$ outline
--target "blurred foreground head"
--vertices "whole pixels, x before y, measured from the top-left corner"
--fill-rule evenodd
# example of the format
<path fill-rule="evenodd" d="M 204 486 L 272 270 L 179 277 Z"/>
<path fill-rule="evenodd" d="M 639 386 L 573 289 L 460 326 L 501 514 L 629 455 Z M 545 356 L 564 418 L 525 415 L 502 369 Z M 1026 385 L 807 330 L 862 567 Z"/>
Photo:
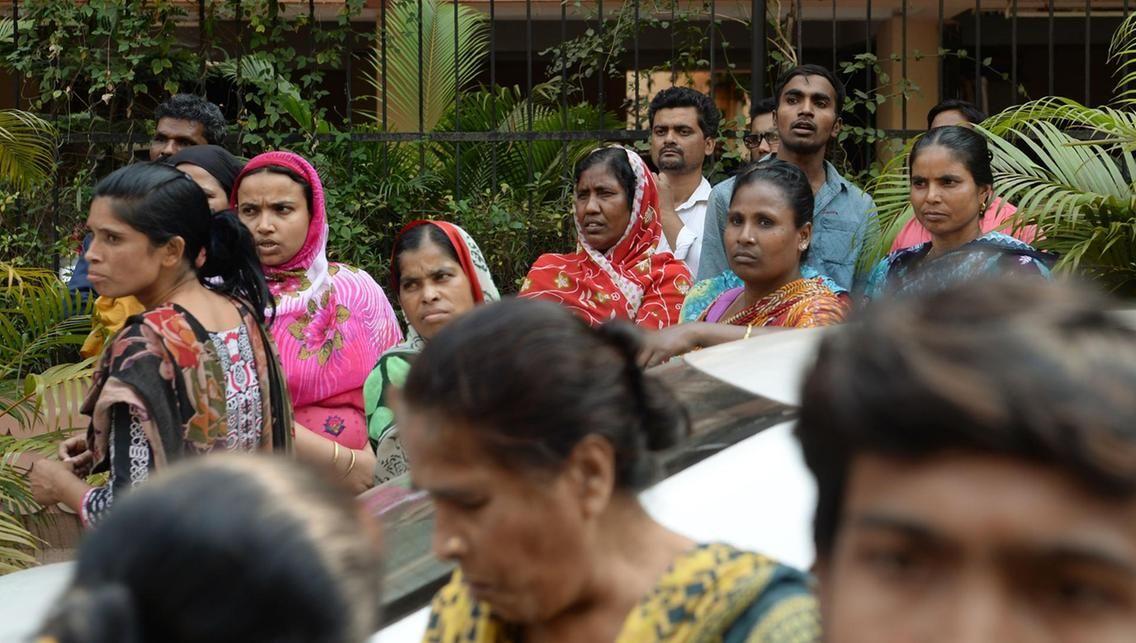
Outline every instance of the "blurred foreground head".
<path fill-rule="evenodd" d="M 80 547 L 75 578 L 43 628 L 40 640 L 64 643 L 159 641 L 258 641 L 356 643 L 365 640 L 379 628 L 381 566 L 378 527 L 360 513 L 351 495 L 292 461 L 252 456 L 215 455 L 178 466 L 125 497 L 105 522 L 87 536 Z"/>
<path fill-rule="evenodd" d="M 1105 309 L 1115 305 L 1086 287 L 1033 280 L 969 282 L 938 293 L 880 304 L 855 323 L 826 337 L 804 386 L 798 434 L 819 491 L 814 527 L 823 620 L 828 641 L 1018 641 L 1136 641 L 1136 333 Z"/>

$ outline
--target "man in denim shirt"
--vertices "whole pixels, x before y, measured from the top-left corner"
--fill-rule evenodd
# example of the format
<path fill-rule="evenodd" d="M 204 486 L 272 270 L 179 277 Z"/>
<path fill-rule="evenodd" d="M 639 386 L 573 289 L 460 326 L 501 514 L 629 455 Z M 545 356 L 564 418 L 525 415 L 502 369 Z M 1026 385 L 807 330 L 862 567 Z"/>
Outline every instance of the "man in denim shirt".
<path fill-rule="evenodd" d="M 852 290 L 858 260 L 871 229 L 870 218 L 875 215 L 875 203 L 863 191 L 842 177 L 833 165 L 825 160 L 826 147 L 837 137 L 842 125 L 839 112 L 845 96 L 843 85 L 829 70 L 817 65 L 801 65 L 786 72 L 779 80 L 776 93 L 778 102 L 774 117 L 780 140 L 777 157 L 800 167 L 808 176 L 815 195 L 813 233 L 810 251 L 802 268 L 804 275 L 823 274 L 844 290 Z M 729 269 L 721 232 L 724 228 L 734 182 L 733 177 L 713 188 L 707 209 L 698 280 L 712 278 Z"/>

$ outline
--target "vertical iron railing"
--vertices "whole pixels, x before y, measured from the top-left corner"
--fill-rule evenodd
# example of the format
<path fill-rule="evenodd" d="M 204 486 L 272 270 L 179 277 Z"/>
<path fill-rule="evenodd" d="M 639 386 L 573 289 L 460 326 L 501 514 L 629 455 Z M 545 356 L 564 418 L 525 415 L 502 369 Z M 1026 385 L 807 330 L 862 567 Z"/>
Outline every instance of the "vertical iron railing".
<path fill-rule="evenodd" d="M 597 79 L 577 82 L 565 63 L 558 66 L 561 92 L 551 107 L 553 115 L 558 109 L 560 132 L 537 131 L 535 120 L 539 67 L 546 62 L 537 52 L 551 40 L 555 40 L 557 16 L 544 12 L 544 6 L 525 0 L 522 26 L 518 2 L 499 12 L 495 0 L 488 0 L 488 108 L 491 127 L 486 131 L 465 131 L 475 119 L 469 114 L 480 113 L 468 97 L 463 101 L 460 50 L 462 43 L 460 1 L 443 8 L 453 15 L 454 74 L 455 95 L 451 128 L 444 132 L 428 132 L 426 101 L 432 99 L 424 73 L 428 57 L 422 0 L 388 0 L 378 3 L 377 19 L 379 51 L 378 132 L 356 132 L 353 86 L 356 31 L 350 21 L 340 64 L 345 76 L 342 95 L 348 150 L 346 163 L 352 163 L 351 145 L 381 145 L 384 164 L 388 163 L 391 144 L 417 144 L 419 169 L 427 170 L 427 142 L 436 141 L 448 147 L 452 142 L 454 155 L 453 195 L 460 200 L 470 178 L 487 169 L 494 188 L 500 185 L 501 157 L 511 145 L 523 154 L 524 168 L 530 184 L 544 168 L 535 166 L 534 147 L 538 141 L 554 141 L 559 144 L 560 161 L 567 180 L 572 142 L 587 139 L 631 141 L 644 136 L 646 98 L 641 81 L 651 81 L 645 70 L 669 70 L 672 82 L 680 83 L 680 63 L 680 45 L 686 51 L 685 33 L 679 28 L 694 15 L 704 39 L 696 51 L 706 52 L 709 94 L 716 99 L 725 75 L 746 70 L 742 61 L 735 70 L 725 64 L 736 62 L 731 49 L 722 46 L 727 40 L 746 39 L 737 44 L 749 45 L 749 100 L 756 101 L 768 96 L 773 57 L 769 49 L 768 3 L 764 0 L 752 0 L 749 4 L 752 25 L 747 34 L 731 35 L 738 5 L 707 0 L 707 14 L 690 13 L 675 0 L 661 2 L 661 15 L 647 16 L 663 19 L 669 13 L 670 30 L 643 29 L 644 17 L 640 0 L 633 0 L 634 35 L 623 58 L 610 58 L 606 50 L 599 56 Z M 1080 44 L 1083 52 L 1083 84 L 1062 77 L 1061 88 L 1071 94 L 1082 93 L 1085 104 L 1091 103 L 1094 43 L 1094 17 L 1099 28 L 1109 16 L 1093 11 L 1092 1 L 1084 0 L 1082 19 L 1058 15 L 1052 2 L 1031 18 L 1019 16 L 1019 1 L 1013 0 L 995 5 L 974 0 L 972 17 L 959 26 L 960 34 L 973 23 L 973 34 L 964 34 L 962 45 L 973 54 L 973 62 L 962 56 L 937 54 L 939 98 L 958 96 L 973 67 L 973 100 L 982 107 L 992 105 L 1002 97 L 1002 88 L 993 88 L 999 76 L 984 64 L 986 57 L 997 57 L 1001 66 L 1008 57 L 1011 101 L 1020 101 L 1023 79 L 1038 91 L 1043 82 L 1048 94 L 1055 94 L 1057 71 L 1078 68 L 1065 57 Z M 394 1 L 417 2 L 417 82 L 418 88 L 417 127 L 407 126 L 405 132 L 396 132 L 391 122 L 388 59 L 391 42 L 387 12 Z M 793 16 L 793 45 L 799 62 L 827 61 L 838 75 L 840 59 L 852 48 L 859 48 L 859 15 L 842 17 L 851 28 L 838 28 L 839 0 L 827 2 L 781 2 Z M 223 30 L 207 29 L 206 20 L 215 14 L 205 0 L 188 4 L 189 15 L 195 14 L 200 69 L 195 92 L 204 95 L 209 92 L 209 61 L 220 37 L 236 62 L 236 152 L 245 153 L 245 141 L 244 123 L 252 104 L 246 106 L 242 81 L 247 44 L 245 7 L 240 0 L 224 0 L 218 4 L 224 12 L 231 8 L 233 19 Z M 910 124 L 907 76 L 911 70 L 909 53 L 911 16 L 921 9 L 927 21 L 938 20 L 938 50 L 950 49 L 948 40 L 955 37 L 956 15 L 946 15 L 946 2 L 937 1 L 938 16 L 926 14 L 932 5 L 929 0 L 914 3 L 904 0 L 898 5 L 901 78 L 890 81 L 904 91 L 896 100 L 901 109 L 899 121 L 902 138 L 906 138 Z M 607 22 L 628 18 L 626 10 L 603 0 L 594 0 L 595 30 L 601 41 L 616 33 Z M 592 18 L 567 1 L 559 3 L 559 42 L 567 42 L 577 28 Z M 575 96 L 569 96 L 569 79 L 573 79 L 573 91 L 584 91 L 583 100 L 595 101 L 599 121 L 582 127 L 569 121 Z M 863 17 L 863 51 L 885 57 L 887 52 L 879 50 L 874 24 L 883 5 L 866 0 Z M 326 41 L 315 0 L 307 0 L 309 59 L 315 72 L 318 44 Z M 498 85 L 522 86 L 524 90 L 517 121 L 505 126 Z M 1022 68 L 1024 40 L 1039 54 L 1045 49 L 1047 74 L 1044 80 L 1029 66 Z M 20 23 L 21 10 L 27 3 L 12 2 L 12 44 L 18 48 L 32 33 Z M 879 81 L 871 64 L 852 81 L 870 95 L 875 95 Z M 1058 45 L 1058 32 L 1070 31 L 1079 24 L 1084 35 L 1081 43 Z M 18 72 L 12 74 L 16 107 L 22 106 L 23 79 Z M 621 71 L 626 89 L 622 96 L 613 92 L 614 69 Z M 472 164 L 474 146 L 484 146 L 490 167 L 482 169 L 482 157 Z M 132 131 L 125 139 L 109 133 L 101 134 L 100 142 L 134 142 Z M 815 28 L 809 28 L 824 44 L 807 42 L 804 37 L 806 16 Z M 1009 43 L 1008 56 L 998 21 L 1000 17 L 1008 27 Z M 865 164 L 873 162 L 873 145 L 864 145 L 862 158 Z M 624 110 L 614 124 L 607 114 L 607 106 Z M 56 207 L 61 196 L 58 179 L 51 190 Z M 830 18 L 828 38 L 824 38 L 823 23 L 827 13 Z M 876 115 L 865 113 L 865 126 L 871 126 Z M 509 38 L 498 38 L 503 27 L 508 29 Z M 543 19 L 551 29 L 537 31 Z M 1123 3 L 1124 15 L 1130 13 L 1128 0 Z M 194 88 L 192 72 L 186 86 Z M 1044 44 L 1036 39 L 1047 33 Z"/>

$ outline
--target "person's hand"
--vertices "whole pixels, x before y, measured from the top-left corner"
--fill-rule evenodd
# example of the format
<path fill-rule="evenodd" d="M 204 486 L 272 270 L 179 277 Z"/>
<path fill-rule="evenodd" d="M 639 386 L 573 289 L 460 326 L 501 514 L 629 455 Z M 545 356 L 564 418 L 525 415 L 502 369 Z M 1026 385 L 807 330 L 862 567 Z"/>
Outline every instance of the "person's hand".
<path fill-rule="evenodd" d="M 71 467 L 60 462 L 44 458 L 34 461 L 26 474 L 31 492 L 37 503 L 46 507 L 59 503 L 63 500 L 62 485 L 67 479 L 76 477 Z"/>
<path fill-rule="evenodd" d="M 93 454 L 89 449 L 85 436 L 74 436 L 61 443 L 58 452 L 60 462 L 68 466 L 77 477 L 85 477 L 89 475 L 93 462 Z"/>
<path fill-rule="evenodd" d="M 674 357 L 688 352 L 698 347 L 696 328 L 690 324 L 680 324 L 645 334 L 644 344 L 639 356 L 639 363 L 644 369 L 659 365 Z"/>
<path fill-rule="evenodd" d="M 372 487 L 374 483 L 374 468 L 378 460 L 368 444 L 361 449 L 354 451 L 355 457 L 355 464 L 341 481 L 352 493 L 357 494 L 363 493 Z M 350 464 L 350 452 L 346 453 L 348 464 Z M 345 472 L 347 466 L 341 464 Z"/>

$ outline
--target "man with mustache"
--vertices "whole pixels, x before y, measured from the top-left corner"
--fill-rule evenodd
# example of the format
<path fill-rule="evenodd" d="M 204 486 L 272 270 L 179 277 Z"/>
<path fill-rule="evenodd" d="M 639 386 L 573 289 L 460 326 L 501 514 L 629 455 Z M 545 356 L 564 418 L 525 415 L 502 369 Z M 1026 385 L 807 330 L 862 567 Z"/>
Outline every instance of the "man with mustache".
<path fill-rule="evenodd" d="M 798 166 L 806 173 L 815 196 L 813 238 L 801 273 L 806 276 L 824 275 L 842 290 L 852 290 L 858 260 L 870 229 L 869 221 L 877 209 L 872 199 L 856 186 L 841 176 L 835 167 L 825 159 L 828 144 L 837 138 L 842 126 L 840 112 L 845 96 L 843 85 L 830 70 L 818 65 L 809 64 L 795 67 L 781 76 L 776 87 L 777 104 L 774 119 L 780 141 L 776 157 Z M 715 187 L 712 191 L 704 225 L 720 238 L 734 183 L 732 178 Z M 729 269 L 724 249 L 719 240 L 718 245 L 703 243 L 699 279 L 714 278 Z"/>
<path fill-rule="evenodd" d="M 671 87 L 660 92 L 650 103 L 648 113 L 650 128 L 651 159 L 658 170 L 658 185 L 660 200 L 660 219 L 664 231 L 658 246 L 658 250 L 672 252 L 677 259 L 685 262 L 693 275 L 699 268 L 705 214 L 712 187 L 702 173 L 704 159 L 714 151 L 719 121 L 719 113 L 711 98 L 691 88 Z"/>

